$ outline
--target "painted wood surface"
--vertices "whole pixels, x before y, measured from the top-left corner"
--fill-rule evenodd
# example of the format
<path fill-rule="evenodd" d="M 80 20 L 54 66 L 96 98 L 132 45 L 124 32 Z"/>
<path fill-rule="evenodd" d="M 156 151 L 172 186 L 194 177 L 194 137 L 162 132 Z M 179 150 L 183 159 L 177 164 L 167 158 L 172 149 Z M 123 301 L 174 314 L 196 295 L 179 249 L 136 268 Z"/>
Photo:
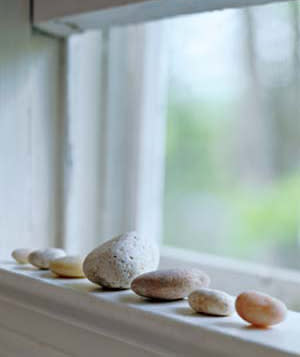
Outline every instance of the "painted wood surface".
<path fill-rule="evenodd" d="M 112 0 L 90 0 L 86 1 L 76 0 L 52 0 L 51 2 L 47 0 L 34 0 L 34 23 L 42 30 L 60 36 L 67 36 L 73 33 L 80 32 L 89 29 L 101 28 L 114 25 L 124 25 L 160 19 L 172 16 L 197 13 L 205 11 L 210 11 L 220 9 L 241 7 L 264 4 L 272 2 L 277 2 L 283 0 Z"/>
<path fill-rule="evenodd" d="M 299 357 L 300 349 L 299 333 L 300 313 L 289 312 L 287 320 L 274 328 L 264 330 L 251 328 L 236 315 L 223 318 L 193 314 L 185 300 L 166 303 L 152 303 L 139 297 L 129 290 L 117 291 L 105 291 L 84 279 L 61 279 L 55 278 L 47 272 L 7 263 L 0 266 L 0 304 L 1 324 L 16 333 L 39 342 L 42 348 L 44 344 L 70 356 L 94 356 L 101 352 L 101 356 L 171 356 L 238 357 L 242 356 L 247 357 Z"/>
<path fill-rule="evenodd" d="M 60 155 L 61 107 L 60 84 L 62 76 L 59 70 L 61 57 L 61 46 L 59 41 L 31 33 L 29 1 L 22 1 L 14 0 L 8 1 L 0 0 L 0 7 L 0 257 L 6 257 L 15 246 L 41 246 L 57 244 L 60 234 L 60 225 L 59 194 L 61 187 L 61 178 L 57 169 L 60 165 Z"/>

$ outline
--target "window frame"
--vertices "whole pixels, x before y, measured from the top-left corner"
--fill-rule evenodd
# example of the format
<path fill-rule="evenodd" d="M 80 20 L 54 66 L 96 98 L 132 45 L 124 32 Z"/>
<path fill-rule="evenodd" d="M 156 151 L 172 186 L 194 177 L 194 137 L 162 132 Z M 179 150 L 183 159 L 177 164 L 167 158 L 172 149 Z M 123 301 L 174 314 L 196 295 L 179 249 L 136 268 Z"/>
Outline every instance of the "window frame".
<path fill-rule="evenodd" d="M 144 22 L 186 14 L 200 13 L 200 12 L 242 7 L 286 1 L 289 0 L 112 0 L 89 0 L 83 2 L 79 0 L 53 0 L 50 2 L 46 0 L 33 0 L 33 24 L 42 31 L 50 33 L 57 36 L 65 37 L 75 33 L 93 29 L 106 28 L 113 25 L 125 25 Z"/>

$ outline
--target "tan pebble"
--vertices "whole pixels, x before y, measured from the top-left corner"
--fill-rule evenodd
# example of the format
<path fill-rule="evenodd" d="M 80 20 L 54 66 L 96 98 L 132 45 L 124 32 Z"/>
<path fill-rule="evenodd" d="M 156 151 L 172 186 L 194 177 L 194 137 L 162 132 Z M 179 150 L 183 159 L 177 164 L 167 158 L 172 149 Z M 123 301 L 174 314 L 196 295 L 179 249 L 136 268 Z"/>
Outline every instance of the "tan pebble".
<path fill-rule="evenodd" d="M 266 294 L 254 291 L 249 291 L 241 294 L 237 297 L 235 306 L 237 312 L 241 318 L 254 325 L 264 327 L 277 324 L 283 321 L 287 314 L 287 309 L 284 303 L 277 299 L 270 296 Z"/>
<path fill-rule="evenodd" d="M 64 251 L 64 250 L 56 248 L 48 248 L 44 250 L 38 250 L 34 251 L 29 255 L 28 259 L 30 263 L 40 269 L 49 269 L 50 262 L 53 260 L 66 255 Z"/>
<path fill-rule="evenodd" d="M 181 269 L 159 270 L 141 275 L 134 280 L 131 285 L 131 289 L 137 294 L 144 297 L 163 300 L 174 300 L 183 299 L 196 289 L 203 287 L 208 287 L 210 283 L 210 280 L 207 274 L 202 271 L 195 269 Z"/>
<path fill-rule="evenodd" d="M 66 256 L 51 261 L 50 264 L 50 270 L 57 275 L 62 277 L 75 278 L 83 278 L 84 274 L 82 268 L 83 260 L 81 257 L 77 256 Z"/>
<path fill-rule="evenodd" d="M 231 315 L 234 311 L 234 298 L 226 293 L 222 291 L 212 289 L 202 288 L 194 291 L 189 295 L 188 300 L 189 304 L 194 311 L 205 314 L 219 316 L 227 316 Z"/>
<path fill-rule="evenodd" d="M 26 264 L 28 263 L 28 259 L 29 255 L 33 250 L 34 249 L 26 248 L 18 248 L 20 249 L 16 249 L 12 252 L 12 256 L 18 263 L 22 264 Z"/>

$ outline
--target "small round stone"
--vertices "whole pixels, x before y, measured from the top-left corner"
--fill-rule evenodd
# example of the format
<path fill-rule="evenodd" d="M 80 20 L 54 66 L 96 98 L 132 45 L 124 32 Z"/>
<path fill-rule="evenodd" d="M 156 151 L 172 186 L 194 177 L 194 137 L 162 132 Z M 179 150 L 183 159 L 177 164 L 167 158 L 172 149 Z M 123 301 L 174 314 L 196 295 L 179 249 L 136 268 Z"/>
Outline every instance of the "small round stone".
<path fill-rule="evenodd" d="M 12 252 L 12 256 L 18 263 L 22 264 L 26 264 L 28 263 L 28 259 L 29 255 L 33 250 L 34 249 L 26 248 L 18 248 L 20 249 L 16 249 Z"/>
<path fill-rule="evenodd" d="M 188 300 L 189 304 L 194 311 L 205 314 L 209 315 L 220 316 L 230 316 L 234 311 L 234 298 L 226 293 L 222 291 L 212 289 L 202 288 L 194 291 L 189 295 Z"/>
<path fill-rule="evenodd" d="M 63 249 L 53 248 L 48 248 L 44 250 L 36 250 L 31 253 L 28 258 L 29 262 L 36 267 L 40 269 L 49 269 L 50 263 L 53 260 L 66 255 L 65 251 Z"/>
<path fill-rule="evenodd" d="M 131 283 L 131 288 L 136 294 L 147 298 L 163 300 L 174 300 L 183 299 L 196 289 L 209 286 L 210 280 L 207 274 L 200 270 L 196 269 L 179 269 L 159 270 L 151 272 L 139 276 Z"/>
<path fill-rule="evenodd" d="M 159 263 L 159 251 L 157 245 L 150 240 L 146 240 L 138 235 L 136 232 L 128 232 L 112 239 L 106 242 L 91 252 L 86 258 L 83 264 L 83 270 L 87 278 L 91 281 L 104 287 L 114 289 L 128 289 L 133 279 L 143 273 L 156 269 Z"/>
<path fill-rule="evenodd" d="M 59 258 L 58 258 L 50 262 L 50 270 L 57 275 L 61 277 L 74 278 L 83 278 L 84 276 L 83 270 L 82 267 L 83 263 L 83 259 L 79 256 L 67 256 Z"/>
<path fill-rule="evenodd" d="M 266 294 L 254 291 L 247 291 L 249 292 L 244 292 L 237 297 L 235 304 L 236 310 L 240 317 L 245 320 L 251 324 L 262 327 L 265 327 L 278 324 L 284 320 L 287 314 L 287 309 L 284 303 L 277 299 L 270 296 Z"/>

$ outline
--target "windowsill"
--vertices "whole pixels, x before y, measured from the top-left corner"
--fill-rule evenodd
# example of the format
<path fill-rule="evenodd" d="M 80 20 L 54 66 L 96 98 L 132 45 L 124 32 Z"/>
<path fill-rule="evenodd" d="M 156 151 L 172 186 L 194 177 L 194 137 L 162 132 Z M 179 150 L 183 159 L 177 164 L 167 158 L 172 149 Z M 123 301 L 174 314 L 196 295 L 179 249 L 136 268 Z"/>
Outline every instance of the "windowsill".
<path fill-rule="evenodd" d="M 162 248 L 162 257 L 161 262 L 164 268 L 179 266 L 189 266 L 205 270 L 210 276 L 212 280 L 212 287 L 219 289 L 224 290 L 233 295 L 238 295 L 241 291 L 250 290 L 259 290 L 274 296 L 284 301 L 291 310 L 300 311 L 300 273 L 295 270 L 285 269 L 261 264 L 253 263 L 202 253 L 167 246 Z"/>
<path fill-rule="evenodd" d="M 55 279 L 50 272 L 35 270 L 29 266 L 21 266 L 10 263 L 2 263 L 0 267 L 0 341 L 2 329 L 7 329 L 22 337 L 36 342 L 39 346 L 44 345 L 57 353 L 52 356 L 83 355 L 84 351 L 91 355 L 92 349 L 103 351 L 103 356 L 109 355 L 109 349 L 105 351 L 107 341 L 116 341 L 111 345 L 115 348 L 120 343 L 127 347 L 121 347 L 126 357 L 125 348 L 133 348 L 137 356 L 157 356 L 161 355 L 198 356 L 202 353 L 206 356 L 264 356 L 295 356 L 300 354 L 299 328 L 300 324 L 300 313 L 289 312 L 287 320 L 274 328 L 263 330 L 248 327 L 237 315 L 225 318 L 209 317 L 193 314 L 186 301 L 181 301 L 166 303 L 153 303 L 143 300 L 130 291 L 103 291 L 85 279 Z M 105 343 L 100 342 L 105 338 Z"/>

